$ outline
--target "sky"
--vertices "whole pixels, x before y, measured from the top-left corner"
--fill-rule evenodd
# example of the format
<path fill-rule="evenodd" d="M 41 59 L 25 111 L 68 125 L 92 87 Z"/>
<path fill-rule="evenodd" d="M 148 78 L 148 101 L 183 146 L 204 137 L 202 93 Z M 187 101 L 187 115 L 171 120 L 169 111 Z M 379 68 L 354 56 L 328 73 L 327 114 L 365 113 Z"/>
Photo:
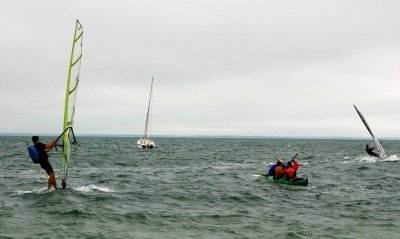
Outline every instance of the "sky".
<path fill-rule="evenodd" d="M 364 115 L 377 137 L 400 137 L 400 13 L 400 1 L 341 0 L 333 1 L 309 0 L 197 0 L 148 0 L 144 1 L 126 0 L 105 1 L 99 0 L 73 1 L 56 1 L 0 0 L 0 90 L 0 133 L 58 134 L 62 132 L 66 82 L 75 21 L 79 19 L 84 29 L 82 66 L 77 98 L 74 131 L 79 134 L 116 134 L 137 135 L 143 133 L 151 80 L 154 76 L 154 85 L 150 121 L 150 133 L 154 135 L 217 135 L 294 137 L 370 137 L 353 107 L 354 103 Z"/>

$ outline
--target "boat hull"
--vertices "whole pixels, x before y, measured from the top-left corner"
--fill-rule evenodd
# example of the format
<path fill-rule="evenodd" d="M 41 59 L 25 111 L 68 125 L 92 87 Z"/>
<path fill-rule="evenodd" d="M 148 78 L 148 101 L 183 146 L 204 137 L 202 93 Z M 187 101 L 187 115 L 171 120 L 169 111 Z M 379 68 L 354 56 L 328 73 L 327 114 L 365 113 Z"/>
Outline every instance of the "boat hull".
<path fill-rule="evenodd" d="M 140 148 L 147 149 L 151 149 L 155 148 L 155 144 L 154 141 L 153 141 L 149 139 L 142 138 L 137 141 L 137 146 Z"/>
<path fill-rule="evenodd" d="M 274 179 L 273 176 L 266 176 L 267 181 L 271 183 L 276 183 L 285 184 L 294 185 L 307 186 L 308 184 L 308 178 L 297 178 L 290 180 L 284 178 Z"/>

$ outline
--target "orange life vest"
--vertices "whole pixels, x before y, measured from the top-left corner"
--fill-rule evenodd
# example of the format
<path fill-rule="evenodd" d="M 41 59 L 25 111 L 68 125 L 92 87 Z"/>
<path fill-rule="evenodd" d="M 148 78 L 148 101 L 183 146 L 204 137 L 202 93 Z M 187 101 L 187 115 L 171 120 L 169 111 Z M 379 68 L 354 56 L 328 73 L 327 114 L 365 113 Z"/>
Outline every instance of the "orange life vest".
<path fill-rule="evenodd" d="M 292 167 L 288 167 L 286 171 L 286 177 L 291 179 L 294 178 L 295 178 L 295 169 Z"/>
<path fill-rule="evenodd" d="M 282 175 L 283 167 L 281 165 L 277 165 L 275 168 L 274 176 L 275 178 L 283 176 Z"/>

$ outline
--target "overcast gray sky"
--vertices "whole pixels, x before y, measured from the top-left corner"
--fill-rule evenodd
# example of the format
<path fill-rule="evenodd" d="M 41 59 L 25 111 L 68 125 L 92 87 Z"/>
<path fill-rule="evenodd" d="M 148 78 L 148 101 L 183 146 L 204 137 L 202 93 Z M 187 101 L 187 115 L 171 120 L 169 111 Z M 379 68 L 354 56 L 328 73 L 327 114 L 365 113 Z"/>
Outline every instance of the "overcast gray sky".
<path fill-rule="evenodd" d="M 378 137 L 400 137 L 400 13 L 400 1 L 340 0 L 336 1 L 308 0 L 277 1 L 273 0 L 236 0 L 120 1 L 28 1 L 0 0 L 0 73 L 1 102 L 0 132 L 15 133 L 60 133 L 62 125 L 66 80 L 75 22 L 78 18 L 84 27 L 83 56 L 75 122 L 75 132 L 83 134 L 141 134 L 143 130 L 151 79 L 154 75 L 154 95 L 150 129 L 152 134 L 161 135 L 324 136 L 369 137 L 367 131 L 352 106 L 357 105 Z"/>

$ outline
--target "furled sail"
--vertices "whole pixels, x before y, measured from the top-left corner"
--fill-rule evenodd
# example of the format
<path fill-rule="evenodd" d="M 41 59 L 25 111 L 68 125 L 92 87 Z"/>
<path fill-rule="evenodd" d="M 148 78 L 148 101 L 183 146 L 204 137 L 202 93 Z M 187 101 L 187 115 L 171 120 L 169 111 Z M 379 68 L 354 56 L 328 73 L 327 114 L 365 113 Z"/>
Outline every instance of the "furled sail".
<path fill-rule="evenodd" d="M 149 139 L 150 137 L 149 133 L 148 132 L 149 121 L 150 107 L 152 96 L 153 81 L 153 77 L 151 83 L 150 95 L 149 99 L 147 112 L 146 119 L 145 127 L 144 132 L 144 138 Z"/>
<path fill-rule="evenodd" d="M 368 153 L 371 155 L 373 155 L 379 157 L 380 159 L 384 159 L 388 157 L 387 156 L 382 146 L 379 141 L 375 136 L 373 133 L 364 117 L 355 105 L 354 106 L 354 107 L 362 121 L 369 132 L 374 140 L 374 145 L 366 148 Z"/>
<path fill-rule="evenodd" d="M 150 113 L 152 96 L 153 83 L 153 79 L 152 77 L 151 85 L 150 94 L 147 111 L 146 120 L 145 126 L 144 133 L 143 137 L 138 140 L 137 143 L 138 147 L 143 148 L 149 148 L 151 149 L 155 147 L 155 144 L 153 140 L 152 140 L 148 130 L 149 124 L 149 117 Z"/>
<path fill-rule="evenodd" d="M 77 92 L 80 76 L 80 71 L 82 55 L 82 48 L 83 30 L 82 26 L 78 20 L 76 22 L 71 54 L 70 59 L 68 76 L 66 92 L 63 128 L 62 141 L 63 139 L 62 164 L 61 166 L 62 170 L 62 187 L 65 188 L 68 174 L 68 165 L 70 157 L 71 150 L 76 150 L 77 144 L 73 130 L 75 110 L 75 104 Z"/>

